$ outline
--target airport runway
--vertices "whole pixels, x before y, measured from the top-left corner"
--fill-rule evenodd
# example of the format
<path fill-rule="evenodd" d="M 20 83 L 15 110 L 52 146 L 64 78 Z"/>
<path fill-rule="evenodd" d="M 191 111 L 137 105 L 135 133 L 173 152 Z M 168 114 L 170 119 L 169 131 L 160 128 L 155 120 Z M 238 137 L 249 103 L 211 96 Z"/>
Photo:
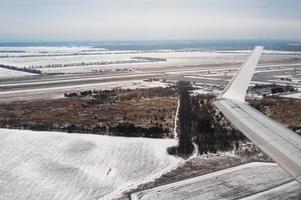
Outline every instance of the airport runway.
<path fill-rule="evenodd" d="M 99 89 L 108 88 L 116 86 L 123 86 L 132 82 L 153 78 L 162 78 L 175 81 L 180 79 L 203 84 L 207 84 L 222 85 L 231 78 L 233 73 L 238 69 L 239 65 L 226 65 L 219 64 L 213 65 L 176 67 L 148 68 L 137 71 L 123 72 L 102 72 L 74 74 L 54 75 L 39 75 L 8 79 L 0 79 L 0 102 L 2 103 L 23 100 L 39 99 L 58 98 L 63 97 L 64 92 L 76 91 L 86 89 Z M 268 81 L 278 82 L 273 80 L 273 76 L 286 75 L 295 73 L 295 69 L 301 71 L 301 63 L 273 64 L 269 64 L 258 66 L 258 72 L 254 77 L 255 81 Z"/>

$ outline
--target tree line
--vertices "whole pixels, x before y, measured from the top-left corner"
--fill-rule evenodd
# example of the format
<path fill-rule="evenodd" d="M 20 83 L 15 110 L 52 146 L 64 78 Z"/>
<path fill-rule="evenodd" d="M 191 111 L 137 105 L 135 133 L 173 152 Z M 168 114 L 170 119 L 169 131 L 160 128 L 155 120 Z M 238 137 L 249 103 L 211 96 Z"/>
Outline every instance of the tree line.
<path fill-rule="evenodd" d="M 153 62 L 166 61 L 166 59 L 162 58 L 141 57 L 134 57 L 130 59 L 132 60 L 124 60 L 108 61 L 104 61 L 86 62 L 77 62 L 73 63 L 57 64 L 38 65 L 33 65 L 28 67 L 29 69 L 48 68 L 56 68 L 67 67 L 78 66 L 82 66 L 101 65 L 106 65 L 119 64 L 138 63 Z"/>
<path fill-rule="evenodd" d="M 23 123 L 17 124 L 12 121 L 7 121 L 3 124 L 3 120 L 0 125 L 1 128 L 20 129 L 24 130 L 43 131 L 58 131 L 70 133 L 80 133 L 87 134 L 106 135 L 116 136 L 133 137 L 141 137 L 158 138 L 162 138 L 169 134 L 169 128 L 164 128 L 157 124 L 150 127 L 146 127 L 138 126 L 134 124 L 130 123 L 120 123 L 115 126 L 98 126 L 100 125 L 92 126 L 88 126 L 81 124 L 66 124 L 62 125 L 32 122 L 30 123 Z"/>
<path fill-rule="evenodd" d="M 238 147 L 238 143 L 243 137 L 239 131 L 235 129 L 231 123 L 226 119 L 221 112 L 217 111 L 213 103 L 216 97 L 212 95 L 199 95 L 191 97 L 192 101 L 192 110 L 191 110 L 193 129 L 193 134 L 196 138 L 196 142 L 198 146 L 200 154 L 207 153 L 215 153 L 218 151 L 227 151 L 233 149 L 234 147 Z"/>
<path fill-rule="evenodd" d="M 237 130 L 233 126 L 223 115 L 223 114 L 216 109 L 213 103 L 215 98 L 215 95 L 203 95 L 191 96 L 188 91 L 193 87 L 187 82 L 180 81 L 177 85 L 178 85 L 180 104 L 178 116 L 179 131 L 179 142 L 177 147 L 173 147 L 168 149 L 169 154 L 190 155 L 193 151 L 193 141 L 197 144 L 200 154 L 215 153 L 218 151 L 226 151 L 234 148 L 238 148 L 239 140 L 246 138 Z"/>
<path fill-rule="evenodd" d="M 21 67 L 17 67 L 8 65 L 4 65 L 0 64 L 0 67 L 3 68 L 7 69 L 12 70 L 18 71 L 31 73 L 38 74 L 42 74 L 42 71 L 34 69 L 32 69 L 24 67 L 23 68 Z"/>

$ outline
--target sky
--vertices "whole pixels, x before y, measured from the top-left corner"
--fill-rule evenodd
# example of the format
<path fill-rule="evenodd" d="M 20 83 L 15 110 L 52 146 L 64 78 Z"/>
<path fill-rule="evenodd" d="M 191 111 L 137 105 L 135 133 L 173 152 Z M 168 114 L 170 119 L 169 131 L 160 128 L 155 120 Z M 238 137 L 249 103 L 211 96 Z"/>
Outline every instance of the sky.
<path fill-rule="evenodd" d="M 223 39 L 301 39 L 301 0 L 296 0 L 0 0 L 0 41 L 90 41 L 135 40 L 192 40 Z"/>

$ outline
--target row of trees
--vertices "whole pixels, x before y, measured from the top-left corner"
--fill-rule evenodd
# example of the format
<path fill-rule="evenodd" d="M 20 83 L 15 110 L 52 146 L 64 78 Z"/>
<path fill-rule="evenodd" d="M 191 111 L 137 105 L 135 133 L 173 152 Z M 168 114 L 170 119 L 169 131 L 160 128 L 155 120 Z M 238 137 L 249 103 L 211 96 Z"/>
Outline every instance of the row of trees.
<path fill-rule="evenodd" d="M 178 119 L 179 129 L 179 138 L 178 146 L 169 148 L 168 151 L 170 154 L 187 155 L 191 154 L 193 152 L 194 148 L 192 141 L 192 137 L 191 130 L 192 126 L 191 121 L 191 106 L 189 90 L 192 89 L 191 84 L 190 86 L 189 82 L 179 81 L 177 84 L 178 94 L 179 92 L 180 104 L 178 116 L 179 120 Z"/>
<path fill-rule="evenodd" d="M 70 133 L 83 133 L 87 134 L 110 135 L 114 136 L 137 137 L 163 138 L 169 133 L 169 129 L 164 129 L 161 125 L 156 125 L 149 127 L 145 127 L 137 126 L 131 123 L 121 123 L 114 126 L 87 126 L 80 124 L 70 124 L 60 125 L 56 124 L 38 123 L 28 123 L 16 124 L 12 122 L 8 122 L 4 123 L 0 123 L 0 127 L 5 128 L 19 129 L 23 129 L 39 131 L 60 131 Z"/>
<path fill-rule="evenodd" d="M 66 97 L 85 97 L 89 96 L 93 97 L 94 101 L 99 104 L 106 103 L 110 102 L 113 98 L 119 101 L 123 101 L 137 99 L 143 98 L 164 97 L 175 97 L 176 95 L 176 89 L 173 87 L 168 87 L 164 88 L 162 87 L 158 87 L 142 89 L 122 89 L 118 87 L 117 87 L 110 90 L 86 90 L 75 92 L 68 92 L 64 93 L 65 98 Z"/>
<path fill-rule="evenodd" d="M 127 123 L 123 123 L 108 129 L 111 134 L 118 136 L 137 137 L 143 137 L 158 138 L 162 138 L 166 135 L 168 134 L 169 130 L 167 129 L 165 129 L 161 126 L 153 126 L 148 128 L 134 125 L 135 124 Z"/>
<path fill-rule="evenodd" d="M 18 71 L 25 72 L 33 73 L 38 74 L 42 74 L 42 71 L 34 69 L 30 69 L 25 67 L 21 68 L 22 67 L 18 67 L 7 65 L 0 65 L 1 68 L 5 68 L 6 69 Z"/>
<path fill-rule="evenodd" d="M 193 134 L 196 138 L 196 143 L 198 144 L 199 150 L 201 154 L 210 152 L 215 153 L 218 151 L 225 151 L 233 149 L 233 145 L 238 145 L 238 141 L 242 138 L 240 132 L 233 128 L 233 127 L 223 116 L 223 115 L 216 110 L 213 103 L 215 97 L 206 95 L 199 95 L 191 97 L 192 101 L 192 111 L 191 109 L 193 128 Z"/>
<path fill-rule="evenodd" d="M 48 68 L 59 68 L 64 67 L 81 66 L 85 66 L 98 65 L 102 65 L 121 64 L 136 63 L 153 62 L 166 61 L 166 59 L 159 58 L 141 57 L 133 57 L 136 59 L 128 60 L 124 60 L 108 61 L 104 61 L 86 62 L 69 63 L 61 64 L 56 64 L 38 65 L 33 65 L 28 67 L 29 69 Z"/>
<path fill-rule="evenodd" d="M 131 57 L 131 59 L 135 59 L 144 60 L 151 62 L 168 61 L 167 60 L 166 58 L 162 58 L 150 57 L 145 57 L 139 56 L 141 57 L 137 56 L 135 57 Z"/>
<path fill-rule="evenodd" d="M 244 137 L 223 117 L 222 113 L 218 112 L 215 108 L 213 102 L 215 97 L 211 95 L 204 95 L 190 96 L 189 91 L 192 88 L 190 84 L 186 82 L 180 81 L 178 84 L 178 88 L 180 99 L 180 106 L 178 115 L 179 119 L 179 143 L 177 147 L 169 148 L 168 152 L 172 154 L 176 153 L 180 155 L 188 155 L 192 153 L 193 149 L 193 139 L 198 146 L 199 150 L 201 154 L 210 152 L 215 153 L 218 151 L 225 151 L 233 149 L 234 144 L 237 148 L 239 140 Z"/>

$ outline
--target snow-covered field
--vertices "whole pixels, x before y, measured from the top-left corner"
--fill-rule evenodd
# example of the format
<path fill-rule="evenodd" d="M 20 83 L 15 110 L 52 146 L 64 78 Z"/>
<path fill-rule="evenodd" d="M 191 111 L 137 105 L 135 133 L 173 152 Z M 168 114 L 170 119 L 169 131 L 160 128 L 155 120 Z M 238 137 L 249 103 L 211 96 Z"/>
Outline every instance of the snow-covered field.
<path fill-rule="evenodd" d="M 133 81 L 132 80 L 128 81 L 122 81 L 108 82 L 100 83 L 88 84 L 84 84 L 65 86 L 61 86 L 45 88 L 28 89 L 24 90 L 24 89 L 20 90 L 6 91 L 0 92 L 0 94 L 12 94 L 19 93 L 38 92 L 45 91 L 58 90 L 62 90 L 61 95 L 57 98 L 63 98 L 63 91 L 66 89 L 71 89 L 77 91 L 87 90 L 91 89 L 91 90 L 95 89 L 102 90 L 110 90 L 115 88 L 128 89 L 150 88 L 157 87 L 165 87 L 169 86 L 169 84 L 158 81 L 150 81 L 152 82 L 141 80 L 137 80 Z M 1 84 L 0 87 L 2 86 Z"/>
<path fill-rule="evenodd" d="M 16 130 L 0 129 L 0 199 L 7 200 L 49 199 L 53 200 L 58 199 L 79 200 L 88 199 L 109 199 L 121 195 L 122 192 L 143 182 L 150 181 L 164 173 L 176 167 L 181 160 L 173 156 L 167 155 L 166 148 L 176 144 L 176 140 L 166 139 L 129 138 L 119 137 L 57 133 L 55 132 L 38 132 L 22 130 Z"/>
<path fill-rule="evenodd" d="M 0 47 L 0 57 L 15 57 L 30 56 L 34 56 L 55 55 L 64 55 L 77 54 L 91 52 L 95 53 L 96 52 L 100 53 L 106 49 L 98 48 L 96 49 L 89 46 L 35 46 L 29 47 L 31 46 L 27 47 Z"/>
<path fill-rule="evenodd" d="M 299 51 L 286 51 L 270 50 L 264 49 L 263 54 L 277 54 L 279 55 L 284 54 L 289 55 L 287 54 L 292 55 L 301 54 L 301 52 Z M 234 53 L 249 54 L 253 51 L 251 50 L 229 50 L 225 51 L 217 51 L 215 52 L 228 53 Z"/>
<path fill-rule="evenodd" d="M 106 70 L 137 69 L 155 67 L 173 67 L 195 65 L 202 65 L 225 64 L 226 66 L 229 64 L 238 64 L 242 63 L 251 51 L 183 51 L 163 50 L 141 51 L 136 50 L 118 51 L 110 51 L 105 49 L 86 46 L 81 47 L 0 47 L 0 64 L 9 65 L 24 68 L 22 67 L 40 66 L 39 70 L 46 73 L 76 73 Z M 289 60 L 290 58 L 294 58 L 301 55 L 301 52 L 271 51 L 267 50 L 262 58 L 262 60 L 273 62 L 283 59 Z M 96 63 L 105 62 L 128 61 L 133 60 L 133 57 L 142 57 L 161 58 L 168 59 L 165 61 L 153 62 L 131 63 L 109 64 L 94 64 Z M 68 67 L 49 67 L 46 65 L 55 65 L 58 64 L 71 64 L 74 66 Z M 84 66 L 79 63 L 85 63 Z"/>
<path fill-rule="evenodd" d="M 301 188 L 300 184 L 296 181 L 293 181 L 288 183 L 272 189 L 253 195 L 249 197 L 243 198 L 243 200 L 283 200 L 287 199 L 292 200 L 300 200 L 301 198 Z"/>
<path fill-rule="evenodd" d="M 132 194 L 132 200 L 143 199 L 143 200 L 152 199 L 161 200 L 170 199 L 176 200 L 183 199 L 205 199 L 209 200 L 224 199 L 238 199 L 271 189 L 284 184 L 291 182 L 292 178 L 281 168 L 276 163 L 259 163 L 255 162 L 223 170 L 213 173 L 189 179 L 151 189 Z M 295 194 L 295 196 L 299 195 L 301 187 L 297 185 L 291 191 L 291 195 Z"/>
<path fill-rule="evenodd" d="M 236 54 L 232 54 L 209 52 L 182 52 L 148 53 L 143 52 L 133 53 L 122 53 L 122 54 L 113 52 L 112 54 L 94 55 L 85 55 L 63 56 L 30 57 L 2 58 L 0 58 L 0 64 L 9 65 L 19 67 L 40 66 L 44 66 L 52 64 L 65 64 L 86 62 L 86 63 L 90 62 L 115 61 L 124 61 L 131 60 L 132 57 L 142 57 L 165 58 L 167 59 L 167 61 L 139 63 L 126 63 L 120 64 L 98 65 L 75 66 L 69 67 L 62 67 L 54 68 L 44 67 L 38 69 L 48 73 L 53 72 L 73 73 L 76 72 L 90 72 L 93 70 L 99 70 L 131 68 L 161 67 L 168 66 L 178 66 L 189 65 L 208 64 L 231 63 L 234 61 L 239 63 L 243 61 L 246 55 Z"/>
<path fill-rule="evenodd" d="M 301 92 L 299 92 L 297 93 L 285 95 L 282 95 L 282 97 L 291 98 L 297 99 L 301 99 Z"/>
<path fill-rule="evenodd" d="M 13 70 L 11 70 L 3 68 L 0 67 L 0 78 L 18 77 L 24 76 L 35 75 L 35 74 L 24 72 Z"/>
<path fill-rule="evenodd" d="M 0 47 L 0 51 L 5 53 L 0 53 L 0 56 L 10 56 L 1 58 L 0 59 L 0 64 L 15 66 L 20 68 L 34 66 L 43 66 L 43 68 L 37 68 L 40 70 L 47 73 L 53 73 L 58 72 L 69 73 L 90 72 L 93 70 L 106 70 L 142 68 L 153 67 L 176 66 L 206 64 L 231 63 L 235 60 L 235 62 L 242 62 L 247 54 L 243 53 L 228 53 L 208 52 L 204 51 L 198 52 L 191 52 L 159 51 L 161 50 L 147 52 L 143 51 L 107 51 L 103 49 L 88 47 Z M 85 63 L 117 61 L 125 61 L 132 60 L 132 57 L 139 57 L 166 58 L 168 61 L 136 63 L 113 64 L 105 65 L 93 65 L 65 67 L 58 67 L 52 68 L 46 66 L 49 65 L 56 64 Z M 13 51 L 20 51 L 17 53 Z M 31 56 L 29 57 L 23 57 L 25 56 Z"/>

